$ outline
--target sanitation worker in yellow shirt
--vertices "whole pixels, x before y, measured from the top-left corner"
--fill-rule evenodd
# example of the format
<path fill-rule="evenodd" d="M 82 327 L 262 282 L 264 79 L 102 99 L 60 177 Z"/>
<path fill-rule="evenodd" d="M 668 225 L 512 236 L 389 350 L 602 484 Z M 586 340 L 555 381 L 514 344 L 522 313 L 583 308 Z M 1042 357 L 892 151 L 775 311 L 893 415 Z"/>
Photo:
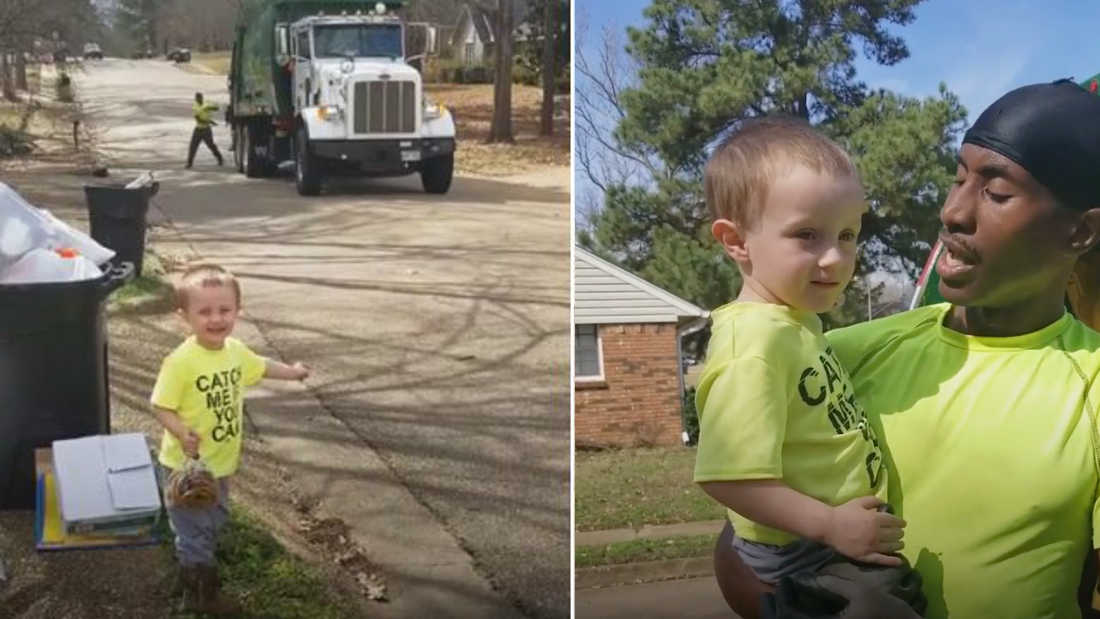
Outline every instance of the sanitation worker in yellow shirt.
<path fill-rule="evenodd" d="M 196 92 L 193 107 L 193 113 L 196 123 L 191 137 L 186 168 L 191 168 L 200 142 L 204 143 L 217 158 L 219 166 L 223 165 L 224 161 L 222 156 L 213 140 L 211 127 L 217 123 L 211 117 L 212 112 L 218 109 L 217 104 L 204 103 L 202 92 Z"/>
<path fill-rule="evenodd" d="M 1083 566 L 1100 545 L 1100 334 L 1065 311 L 1067 295 L 1081 319 L 1096 320 L 1097 306 L 1082 301 L 1090 287 L 1095 294 L 1100 233 L 1100 98 L 1067 80 L 1015 89 L 992 104 L 964 136 L 953 183 L 940 214 L 945 250 L 936 265 L 945 302 L 831 332 L 827 336 L 883 444 L 887 462 L 889 501 L 907 524 L 903 554 L 923 577 L 927 619 L 1070 619 L 1097 616 L 1088 608 L 1096 574 L 1082 576 Z M 745 619 L 760 616 L 760 593 L 766 590 L 731 549 L 729 525 L 715 551 L 716 578 L 728 603 Z M 859 617 L 851 608 L 821 617 Z"/>

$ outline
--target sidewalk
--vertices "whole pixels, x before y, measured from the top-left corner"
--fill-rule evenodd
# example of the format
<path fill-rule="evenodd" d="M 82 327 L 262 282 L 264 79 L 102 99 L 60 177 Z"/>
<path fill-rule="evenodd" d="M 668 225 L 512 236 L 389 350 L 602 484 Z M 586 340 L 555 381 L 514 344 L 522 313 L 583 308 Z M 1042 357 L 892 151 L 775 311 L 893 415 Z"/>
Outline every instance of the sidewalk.
<path fill-rule="evenodd" d="M 419 503 L 376 453 L 330 412 L 304 384 L 269 381 L 250 389 L 247 400 L 249 416 L 256 427 L 256 435 L 280 460 L 310 503 L 317 503 L 317 518 L 337 517 L 352 525 L 348 533 L 384 571 L 390 602 L 375 606 L 375 617 L 475 617 L 519 619 L 522 615 L 474 570 L 473 561 L 423 504 Z M 235 337 L 264 345 L 255 347 L 258 353 L 279 356 L 252 322 L 243 317 L 237 322 Z"/>
<path fill-rule="evenodd" d="M 613 564 L 579 568 L 575 569 L 575 590 L 579 590 L 635 583 L 643 583 L 708 576 L 713 574 L 712 558 L 709 551 L 702 556 L 618 564 Z M 644 525 L 638 529 L 626 528 L 579 532 L 575 533 L 575 546 L 600 546 L 643 539 L 662 539 L 688 536 L 713 535 L 716 540 L 725 520 L 711 520 L 667 525 Z"/>

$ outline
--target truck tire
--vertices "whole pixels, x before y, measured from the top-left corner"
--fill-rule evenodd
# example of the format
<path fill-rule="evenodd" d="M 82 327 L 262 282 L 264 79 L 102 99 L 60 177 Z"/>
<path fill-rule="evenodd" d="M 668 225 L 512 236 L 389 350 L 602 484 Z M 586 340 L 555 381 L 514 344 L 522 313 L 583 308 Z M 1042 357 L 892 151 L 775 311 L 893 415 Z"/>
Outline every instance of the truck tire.
<path fill-rule="evenodd" d="M 245 154 L 244 149 L 245 145 L 244 132 L 244 125 L 240 123 L 234 123 L 232 131 L 233 135 L 233 154 L 237 172 L 240 173 L 245 173 Z"/>
<path fill-rule="evenodd" d="M 315 158 L 309 151 L 309 140 L 306 126 L 300 126 L 296 133 L 295 149 L 296 169 L 296 186 L 299 194 L 305 196 L 316 196 L 321 192 L 322 177 Z"/>
<path fill-rule="evenodd" d="M 263 162 L 256 154 L 255 144 L 259 136 L 259 131 L 254 123 L 248 123 L 243 126 L 243 130 L 240 137 L 243 138 L 241 148 L 243 156 L 243 170 L 248 178 L 258 178 L 263 176 L 264 167 Z"/>
<path fill-rule="evenodd" d="M 443 194 L 447 193 L 451 184 L 453 175 L 453 153 L 425 160 L 420 173 L 424 191 L 428 193 Z"/>

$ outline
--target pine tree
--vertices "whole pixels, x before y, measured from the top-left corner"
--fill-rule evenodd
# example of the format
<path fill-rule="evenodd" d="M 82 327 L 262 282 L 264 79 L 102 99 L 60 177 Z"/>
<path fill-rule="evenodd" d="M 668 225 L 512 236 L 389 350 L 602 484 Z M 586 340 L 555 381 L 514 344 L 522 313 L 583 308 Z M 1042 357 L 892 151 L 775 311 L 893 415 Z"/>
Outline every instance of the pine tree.
<path fill-rule="evenodd" d="M 956 97 L 942 85 L 937 96 L 918 100 L 882 90 L 873 91 L 854 77 L 857 48 L 882 65 L 892 65 L 909 56 L 904 40 L 886 30 L 889 24 L 910 24 L 917 0 L 764 0 L 748 3 L 738 0 L 655 0 L 645 11 L 646 25 L 628 29 L 628 52 L 639 65 L 637 85 L 619 94 L 624 115 L 612 136 L 622 150 L 663 165 L 645 184 L 608 186 L 602 209 L 590 216 L 589 227 L 577 236 L 580 242 L 677 294 L 710 309 L 734 297 L 740 285 L 737 271 L 712 240 L 701 188 L 702 169 L 714 144 L 748 118 L 779 113 L 802 117 L 849 149 L 861 172 L 872 209 L 864 224 L 864 245 L 857 274 L 880 270 L 916 274 L 938 229 L 937 215 L 954 171 L 955 143 L 967 114 Z M 857 279 L 849 294 L 855 307 L 866 293 Z M 851 309 L 836 318 L 844 323 L 858 315 Z"/>

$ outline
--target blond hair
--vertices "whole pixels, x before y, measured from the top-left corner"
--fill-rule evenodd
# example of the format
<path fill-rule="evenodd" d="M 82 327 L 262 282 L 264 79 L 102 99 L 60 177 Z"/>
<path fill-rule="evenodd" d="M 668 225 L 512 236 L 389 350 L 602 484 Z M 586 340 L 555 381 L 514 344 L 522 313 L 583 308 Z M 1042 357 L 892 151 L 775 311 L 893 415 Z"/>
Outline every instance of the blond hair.
<path fill-rule="evenodd" d="M 815 130 L 805 121 L 782 117 L 769 117 L 743 121 L 739 129 L 729 136 L 716 148 L 705 167 L 704 178 L 705 200 L 712 219 L 728 219 L 741 226 L 752 227 L 760 216 L 770 188 L 778 176 L 797 164 L 819 173 L 835 176 L 858 176 L 858 172 L 848 155 L 837 143 Z"/>
<path fill-rule="evenodd" d="M 230 272 L 220 266 L 212 264 L 202 264 L 188 268 L 180 278 L 175 288 L 178 308 L 183 310 L 187 309 L 190 294 L 197 288 L 228 286 L 232 287 L 234 293 L 237 306 L 241 306 L 241 292 L 239 282 Z"/>

